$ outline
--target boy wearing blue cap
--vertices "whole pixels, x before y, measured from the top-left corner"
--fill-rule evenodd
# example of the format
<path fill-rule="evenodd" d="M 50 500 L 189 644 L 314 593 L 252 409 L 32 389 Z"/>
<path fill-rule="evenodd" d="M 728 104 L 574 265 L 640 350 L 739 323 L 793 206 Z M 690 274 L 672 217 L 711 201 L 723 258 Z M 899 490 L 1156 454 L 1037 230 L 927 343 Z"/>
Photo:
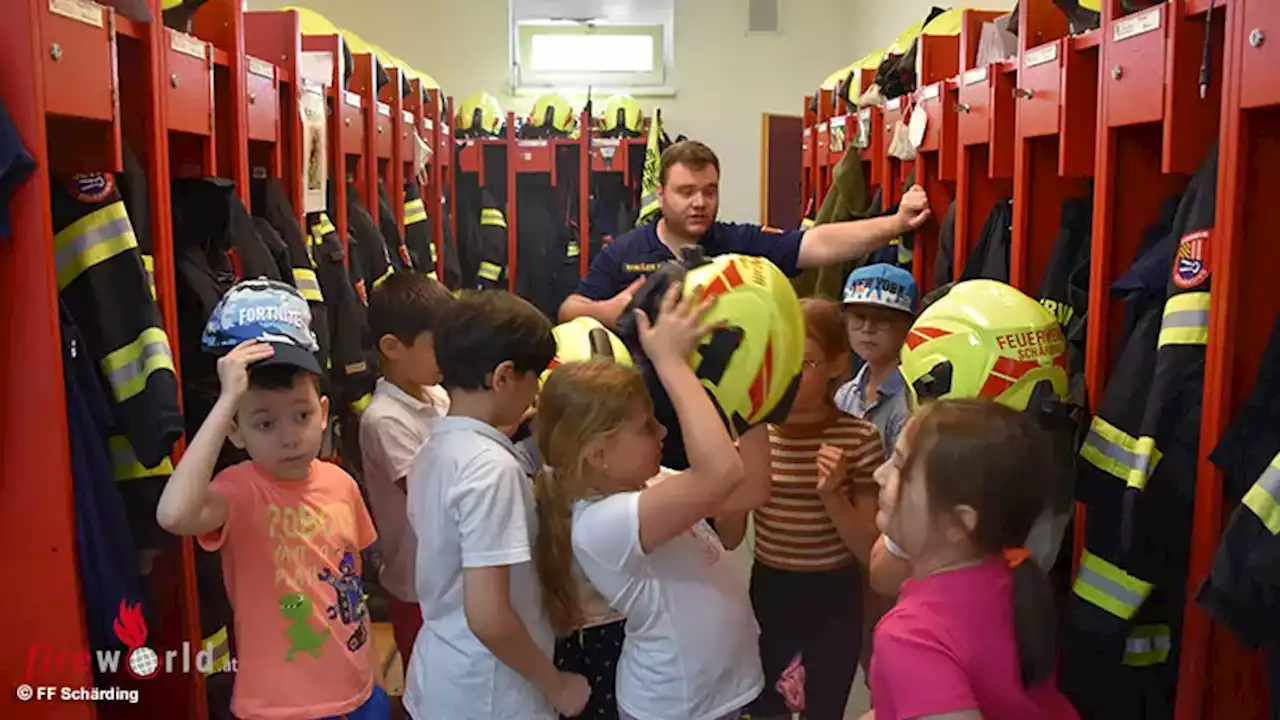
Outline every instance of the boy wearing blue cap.
<path fill-rule="evenodd" d="M 317 461 L 328 416 L 328 399 L 319 395 L 319 366 L 308 303 L 295 288 L 271 280 L 250 280 L 233 286 L 215 308 L 202 337 L 204 349 L 223 355 L 216 364 L 222 392 L 165 486 L 157 510 L 158 523 L 171 533 L 196 536 L 203 549 L 222 552 L 224 582 L 235 613 L 237 668 L 231 710 L 240 718 L 291 717 L 385 720 L 391 712 L 386 694 L 376 686 L 369 620 L 361 578 L 361 553 L 377 536 L 355 480 L 338 466 Z M 252 458 L 212 476 L 220 449 L 228 438 Z"/>
<path fill-rule="evenodd" d="M 843 294 L 846 325 L 850 348 L 865 362 L 854 378 L 836 391 L 835 402 L 840 410 L 873 423 L 880 432 L 885 448 L 885 457 L 891 455 L 899 433 L 910 415 L 905 383 L 898 370 L 900 351 L 915 316 L 918 291 L 911 272 L 890 264 L 875 264 L 855 269 L 847 279 Z"/>

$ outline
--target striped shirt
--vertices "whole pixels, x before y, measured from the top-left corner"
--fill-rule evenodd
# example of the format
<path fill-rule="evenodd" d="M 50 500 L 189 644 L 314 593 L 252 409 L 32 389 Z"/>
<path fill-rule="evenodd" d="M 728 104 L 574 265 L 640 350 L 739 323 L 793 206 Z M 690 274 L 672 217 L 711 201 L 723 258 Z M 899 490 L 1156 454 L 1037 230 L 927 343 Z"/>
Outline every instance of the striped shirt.
<path fill-rule="evenodd" d="M 872 473 L 883 461 L 883 448 L 878 431 L 873 424 L 841 412 L 834 418 L 818 424 L 769 426 L 773 483 L 770 500 L 754 512 L 756 559 L 768 566 L 783 570 L 820 572 L 843 567 L 853 562 L 854 556 L 844 544 L 827 513 L 817 491 L 817 452 L 822 443 L 842 448 L 846 454 L 848 471 L 847 490 L 853 496 L 856 484 L 874 482 Z"/>

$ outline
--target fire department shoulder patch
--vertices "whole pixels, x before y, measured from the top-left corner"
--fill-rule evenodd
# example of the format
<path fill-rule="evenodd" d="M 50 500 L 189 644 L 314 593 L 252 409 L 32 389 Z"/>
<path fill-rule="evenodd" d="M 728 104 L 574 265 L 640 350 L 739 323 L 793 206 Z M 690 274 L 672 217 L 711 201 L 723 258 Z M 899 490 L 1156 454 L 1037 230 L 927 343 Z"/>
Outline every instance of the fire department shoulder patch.
<path fill-rule="evenodd" d="M 113 177 L 108 174 L 94 173 L 92 174 L 76 174 L 72 176 L 68 183 L 69 192 L 75 200 L 82 203 L 93 204 L 100 203 L 114 191 L 115 187 Z"/>
<path fill-rule="evenodd" d="M 1179 244 L 1172 272 L 1172 281 L 1179 289 L 1190 289 L 1199 286 L 1208 279 L 1210 273 L 1207 262 L 1208 246 L 1210 231 L 1201 230 L 1189 233 L 1182 238 Z"/>

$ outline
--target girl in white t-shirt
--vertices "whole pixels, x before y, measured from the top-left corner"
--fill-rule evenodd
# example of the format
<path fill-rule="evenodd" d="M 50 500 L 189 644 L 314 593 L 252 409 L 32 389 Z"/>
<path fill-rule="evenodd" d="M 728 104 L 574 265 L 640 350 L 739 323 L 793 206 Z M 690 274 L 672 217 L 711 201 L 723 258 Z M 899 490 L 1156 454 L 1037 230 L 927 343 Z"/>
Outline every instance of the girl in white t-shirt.
<path fill-rule="evenodd" d="M 558 631 L 567 632 L 580 623 L 581 611 L 575 567 L 626 620 L 626 635 L 617 669 L 617 703 L 620 718 L 639 720 L 716 720 L 736 717 L 763 689 L 755 620 L 744 579 L 731 565 L 722 544 L 703 518 L 750 509 L 769 499 L 768 437 L 762 428 L 745 433 L 739 450 L 728 434 L 715 407 L 687 362 L 702 337 L 713 328 L 701 321 L 707 305 L 678 299 L 677 288 L 667 294 L 655 326 L 639 313 L 637 322 L 644 351 L 673 402 L 689 453 L 690 469 L 658 476 L 664 430 L 657 422 L 641 376 L 630 368 L 603 361 L 558 366 L 539 397 L 538 442 L 544 460 L 553 470 L 539 479 L 539 529 L 535 557 L 544 590 L 544 605 Z"/>

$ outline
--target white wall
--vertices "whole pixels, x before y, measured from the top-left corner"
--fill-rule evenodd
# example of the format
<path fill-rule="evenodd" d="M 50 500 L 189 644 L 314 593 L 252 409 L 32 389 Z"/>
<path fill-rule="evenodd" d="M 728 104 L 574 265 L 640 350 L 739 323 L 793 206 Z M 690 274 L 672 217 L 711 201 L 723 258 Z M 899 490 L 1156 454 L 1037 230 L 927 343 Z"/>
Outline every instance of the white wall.
<path fill-rule="evenodd" d="M 721 215 L 725 220 L 758 221 L 759 215 L 760 116 L 765 112 L 800 114 L 802 101 L 829 73 L 860 55 L 849 43 L 851 21 L 859 14 L 849 10 L 852 0 L 784 0 L 783 33 L 777 36 L 746 35 L 746 0 L 677 0 L 674 98 L 641 98 L 642 106 L 662 105 L 665 128 L 673 137 L 680 132 L 709 143 L 721 157 L 724 177 Z M 459 98 L 483 89 L 498 97 L 506 110 L 527 111 L 532 99 L 508 96 L 508 0 L 249 0 L 250 9 L 269 9 L 286 5 L 304 5 L 433 76 L 447 92 Z"/>
<path fill-rule="evenodd" d="M 873 49 L 887 46 L 901 31 L 924 18 L 932 4 L 948 5 L 938 0 L 785 0 L 781 35 L 746 35 L 746 0 L 677 0 L 674 98 L 640 98 L 646 109 L 661 104 L 665 126 L 672 136 L 682 133 L 709 143 L 721 157 L 724 177 L 721 216 L 725 220 L 752 221 L 759 220 L 760 116 L 764 112 L 799 114 L 805 94 L 811 93 L 827 75 Z M 528 111 L 532 98 L 509 96 L 507 0 L 249 0 L 249 9 L 270 9 L 286 5 L 304 5 L 321 13 L 341 28 L 349 29 L 432 76 L 457 99 L 484 89 L 499 98 L 505 110 Z M 1013 0 L 971 0 L 975 7 L 1009 8 Z"/>

